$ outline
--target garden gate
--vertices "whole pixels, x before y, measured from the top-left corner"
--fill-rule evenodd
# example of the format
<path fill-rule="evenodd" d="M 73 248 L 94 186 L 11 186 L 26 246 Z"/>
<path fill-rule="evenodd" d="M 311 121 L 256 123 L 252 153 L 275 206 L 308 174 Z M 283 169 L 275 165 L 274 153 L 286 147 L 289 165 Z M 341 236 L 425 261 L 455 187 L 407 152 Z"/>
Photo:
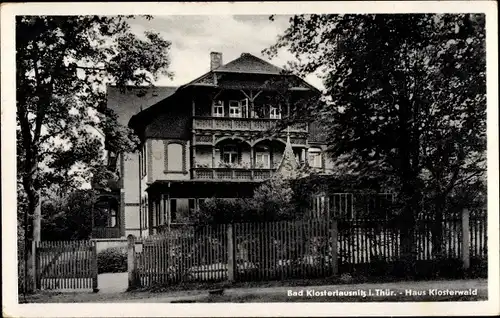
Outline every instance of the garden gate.
<path fill-rule="evenodd" d="M 35 249 L 36 289 L 92 289 L 95 293 L 97 290 L 97 279 L 98 275 L 97 266 L 97 255 L 96 244 L 94 241 L 87 240 L 83 241 L 46 241 L 36 242 Z"/>

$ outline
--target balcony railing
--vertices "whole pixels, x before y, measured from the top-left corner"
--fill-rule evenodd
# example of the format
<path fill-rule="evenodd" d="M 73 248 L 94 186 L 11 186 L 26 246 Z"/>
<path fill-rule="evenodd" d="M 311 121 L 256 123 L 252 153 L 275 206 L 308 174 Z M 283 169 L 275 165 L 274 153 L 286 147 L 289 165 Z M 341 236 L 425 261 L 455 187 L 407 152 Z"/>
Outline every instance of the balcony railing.
<path fill-rule="evenodd" d="M 271 129 L 276 126 L 277 120 L 271 119 L 243 118 L 217 117 L 195 117 L 193 120 L 193 128 L 196 129 L 219 130 L 242 131 L 265 131 Z M 290 126 L 290 132 L 295 132 L 306 133 L 308 130 L 308 123 L 295 123 Z"/>
<path fill-rule="evenodd" d="M 251 180 L 258 181 L 269 179 L 275 169 L 261 169 L 253 168 L 255 169 L 235 168 L 193 168 L 193 179 L 210 180 L 226 180 L 247 181 Z"/>

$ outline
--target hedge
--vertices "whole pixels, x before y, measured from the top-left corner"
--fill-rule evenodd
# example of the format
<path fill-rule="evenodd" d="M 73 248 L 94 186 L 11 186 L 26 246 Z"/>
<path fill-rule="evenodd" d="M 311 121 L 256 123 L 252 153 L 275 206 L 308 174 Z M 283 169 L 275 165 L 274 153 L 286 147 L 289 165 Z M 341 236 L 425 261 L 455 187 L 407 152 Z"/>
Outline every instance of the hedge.
<path fill-rule="evenodd" d="M 127 252 L 126 248 L 120 247 L 113 247 L 103 250 L 98 253 L 97 261 L 98 267 L 98 273 L 119 273 L 127 271 Z"/>

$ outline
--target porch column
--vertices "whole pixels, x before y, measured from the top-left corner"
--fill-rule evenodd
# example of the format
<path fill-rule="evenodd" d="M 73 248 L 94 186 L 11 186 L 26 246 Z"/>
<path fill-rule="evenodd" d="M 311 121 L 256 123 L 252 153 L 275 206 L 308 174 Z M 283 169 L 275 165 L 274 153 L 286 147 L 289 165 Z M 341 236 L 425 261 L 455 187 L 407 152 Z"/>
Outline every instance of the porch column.
<path fill-rule="evenodd" d="M 142 196 L 140 199 L 141 204 L 139 208 L 140 210 L 140 221 L 139 219 L 140 228 L 142 228 L 142 218 L 146 219 L 144 218 L 146 217 L 142 217 L 142 213 L 148 212 L 147 215 L 148 222 L 147 226 L 144 227 L 148 229 L 149 236 L 154 234 L 154 225 L 157 219 L 153 207 L 154 200 L 154 196 L 148 196 L 148 203 L 149 203 L 146 209 L 143 208 L 144 204 L 146 204 L 146 201 L 145 203 Z"/>
<path fill-rule="evenodd" d="M 215 158 L 216 148 L 214 144 L 212 147 L 212 168 L 215 168 Z"/>
<path fill-rule="evenodd" d="M 250 166 L 252 169 L 255 168 L 254 153 L 254 147 L 252 146 L 250 146 Z"/>
<path fill-rule="evenodd" d="M 274 169 L 274 155 L 272 143 L 269 147 L 269 154 L 270 168 L 273 169 Z"/>
<path fill-rule="evenodd" d="M 325 151 L 325 147 L 322 147 L 321 150 L 322 150 L 321 153 L 321 164 L 322 172 L 326 172 L 326 162 L 327 156 Z"/>
<path fill-rule="evenodd" d="M 154 213 L 151 213 L 151 211 L 149 211 L 148 216 L 148 229 L 149 235 L 153 235 L 154 219 Z M 142 209 L 142 204 L 139 207 L 139 209 Z M 142 199 L 143 198 L 139 199 L 141 203 L 142 203 Z"/>
<path fill-rule="evenodd" d="M 158 226 L 163 225 L 165 221 L 165 216 L 163 210 L 164 212 L 164 196 L 162 193 L 160 196 L 159 202 L 160 200 L 158 207 L 159 205 L 159 211 L 157 212 L 159 216 L 159 222 L 155 225 Z"/>
<path fill-rule="evenodd" d="M 215 168 L 215 153 L 216 147 L 215 140 L 216 142 L 215 134 L 212 134 L 212 168 Z"/>
<path fill-rule="evenodd" d="M 169 230 L 170 228 L 171 221 L 170 204 L 170 196 L 169 192 L 166 196 L 165 203 L 165 210 L 166 220 L 166 224 Z"/>
<path fill-rule="evenodd" d="M 250 160 L 251 176 L 252 181 L 254 178 L 254 170 L 255 166 L 254 153 L 254 149 L 253 145 L 251 146 L 250 147 Z"/>
<path fill-rule="evenodd" d="M 253 118 L 254 118 L 254 113 L 253 115 L 254 109 L 254 100 L 252 100 L 254 99 L 250 100 L 249 106 L 250 110 L 249 108 L 250 116 L 248 117 Z"/>

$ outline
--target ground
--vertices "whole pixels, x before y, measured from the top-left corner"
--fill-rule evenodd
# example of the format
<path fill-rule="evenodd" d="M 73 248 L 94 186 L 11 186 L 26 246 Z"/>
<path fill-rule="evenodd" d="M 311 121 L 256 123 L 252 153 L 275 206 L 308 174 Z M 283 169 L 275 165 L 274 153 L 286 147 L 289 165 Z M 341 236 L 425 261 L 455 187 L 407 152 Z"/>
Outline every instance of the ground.
<path fill-rule="evenodd" d="M 123 286 L 103 285 L 98 293 L 86 292 L 44 292 L 24 298 L 20 295 L 19 302 L 54 303 L 93 302 L 112 302 L 116 303 L 129 302 L 169 303 L 174 302 L 295 302 L 299 301 L 306 302 L 352 302 L 375 301 L 436 301 L 459 300 L 487 300 L 487 279 L 475 279 L 473 280 L 429 281 L 351 284 L 313 286 L 274 286 L 245 288 L 225 288 L 222 295 L 211 295 L 209 290 L 196 290 L 160 292 L 143 291 L 129 292 L 123 291 Z M 354 296 L 317 296 L 307 295 L 308 290 L 333 292 L 364 291 L 368 297 Z M 449 293 L 446 291 L 477 291 L 477 295 L 464 295 L 460 296 L 438 295 L 438 293 Z M 110 274 L 100 278 L 100 282 L 111 281 Z M 377 290 L 383 290 L 386 294 L 377 296 Z M 305 294 L 301 296 L 290 296 L 289 294 L 300 295 L 300 290 Z M 432 294 L 434 289 L 437 291 L 436 295 Z M 372 296 L 367 295 L 371 290 Z"/>

